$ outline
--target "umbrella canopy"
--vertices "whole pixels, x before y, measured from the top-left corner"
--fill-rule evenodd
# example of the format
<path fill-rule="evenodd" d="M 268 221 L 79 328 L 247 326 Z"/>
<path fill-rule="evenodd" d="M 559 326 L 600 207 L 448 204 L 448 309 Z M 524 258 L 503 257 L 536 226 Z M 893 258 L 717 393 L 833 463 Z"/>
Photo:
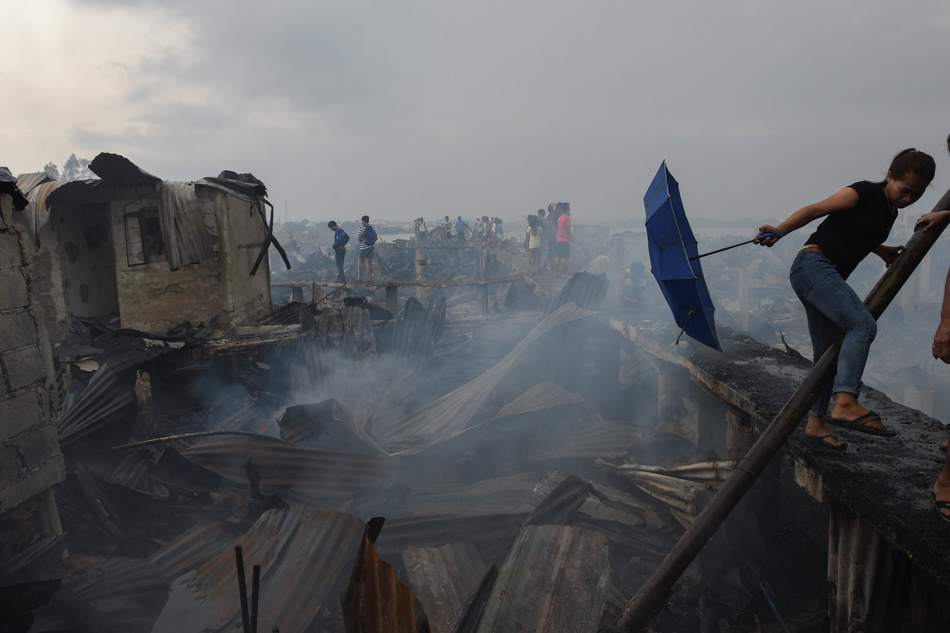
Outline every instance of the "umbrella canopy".
<path fill-rule="evenodd" d="M 722 351 L 714 321 L 714 309 L 698 258 L 697 244 L 687 220 L 677 184 L 663 161 L 644 198 L 646 217 L 646 228 L 652 271 L 673 313 L 676 324 L 694 339 L 717 350 Z"/>

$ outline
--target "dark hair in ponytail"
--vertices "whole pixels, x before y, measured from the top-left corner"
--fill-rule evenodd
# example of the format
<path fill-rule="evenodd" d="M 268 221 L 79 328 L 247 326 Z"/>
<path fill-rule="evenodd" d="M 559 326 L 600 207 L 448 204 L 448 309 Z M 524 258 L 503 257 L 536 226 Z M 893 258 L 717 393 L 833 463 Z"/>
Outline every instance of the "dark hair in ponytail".
<path fill-rule="evenodd" d="M 931 156 L 914 148 L 908 148 L 896 154 L 891 163 L 888 171 L 892 179 L 898 180 L 910 173 L 914 174 L 923 180 L 929 185 L 935 174 L 935 161 Z"/>

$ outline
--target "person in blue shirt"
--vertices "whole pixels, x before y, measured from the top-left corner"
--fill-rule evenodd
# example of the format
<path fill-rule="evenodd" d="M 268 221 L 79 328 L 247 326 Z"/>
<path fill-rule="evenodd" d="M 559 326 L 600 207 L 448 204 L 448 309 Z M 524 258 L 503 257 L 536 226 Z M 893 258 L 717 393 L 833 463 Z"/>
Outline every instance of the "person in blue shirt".
<path fill-rule="evenodd" d="M 463 220 L 461 216 L 457 216 L 457 222 L 455 223 L 457 235 L 459 241 L 465 241 L 465 230 L 468 225 L 467 221 Z"/>
<path fill-rule="evenodd" d="M 327 227 L 334 231 L 334 239 L 332 247 L 335 254 L 335 260 L 338 272 L 337 282 L 345 283 L 346 281 L 344 270 L 344 264 L 346 251 L 345 247 L 349 240 L 349 236 L 343 229 L 339 227 L 335 221 L 330 221 Z"/>

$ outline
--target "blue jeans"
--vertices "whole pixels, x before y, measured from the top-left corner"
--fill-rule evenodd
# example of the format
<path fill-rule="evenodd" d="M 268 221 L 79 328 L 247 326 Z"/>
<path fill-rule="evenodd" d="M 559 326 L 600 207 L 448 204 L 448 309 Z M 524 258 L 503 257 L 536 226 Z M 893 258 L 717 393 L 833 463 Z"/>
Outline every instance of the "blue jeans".
<path fill-rule="evenodd" d="M 820 417 L 826 414 L 832 393 L 845 392 L 857 395 L 871 343 L 876 336 L 877 324 L 860 299 L 838 272 L 833 263 L 824 254 L 812 252 L 798 255 L 793 262 L 790 271 L 790 284 L 804 306 L 813 347 L 813 365 L 818 361 L 827 349 L 833 345 L 841 333 L 845 334 L 837 365 L 837 373 L 833 388 L 826 389 L 808 413 Z"/>

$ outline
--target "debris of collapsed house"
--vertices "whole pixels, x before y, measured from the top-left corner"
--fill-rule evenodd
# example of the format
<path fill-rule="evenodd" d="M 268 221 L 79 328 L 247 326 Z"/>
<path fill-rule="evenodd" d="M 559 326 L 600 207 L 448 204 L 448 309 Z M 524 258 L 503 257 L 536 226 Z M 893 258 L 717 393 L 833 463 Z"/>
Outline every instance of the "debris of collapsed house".
<path fill-rule="evenodd" d="M 319 268 L 306 271 L 313 301 L 287 302 L 250 325 L 226 328 L 210 317 L 148 333 L 122 327 L 103 313 L 73 318 L 55 351 L 60 397 L 59 437 L 69 474 L 55 490 L 66 538 L 39 540 L 12 561 L 3 562 L 3 585 L 61 578 L 60 596 L 34 612 L 36 631 L 85 626 L 127 631 L 236 630 L 244 618 L 234 565 L 234 547 L 240 545 L 247 568 L 260 565 L 257 627 L 286 630 L 504 631 L 514 619 L 537 630 L 592 630 L 616 620 L 625 601 L 659 563 L 731 466 L 725 440 L 710 451 L 701 437 L 675 432 L 699 415 L 688 397 L 656 405 L 668 367 L 623 340 L 598 318 L 620 263 L 595 262 L 610 274 L 577 273 L 567 283 L 546 277 L 505 282 L 490 294 L 488 316 L 478 309 L 483 297 L 475 286 L 431 288 L 424 303 L 410 297 L 390 311 L 381 290 L 317 285 Z M 772 532 L 755 508 L 746 507 L 725 538 L 684 579 L 677 609 L 656 623 L 655 631 L 672 631 L 700 617 L 698 606 L 737 626 L 766 612 L 765 600 L 747 589 L 769 557 L 761 543 Z M 450 249 L 431 249 L 428 280 L 466 277 Z M 524 273 L 519 251 L 493 254 L 494 273 Z M 787 614 L 806 622 L 822 611 L 818 598 Z M 799 568 L 786 582 L 771 583 L 786 597 L 795 581 L 816 570 Z M 272 243 L 260 220 L 259 244 Z M 702 574 L 702 566 L 715 564 L 720 574 Z M 404 275 L 413 281 L 411 254 Z"/>

